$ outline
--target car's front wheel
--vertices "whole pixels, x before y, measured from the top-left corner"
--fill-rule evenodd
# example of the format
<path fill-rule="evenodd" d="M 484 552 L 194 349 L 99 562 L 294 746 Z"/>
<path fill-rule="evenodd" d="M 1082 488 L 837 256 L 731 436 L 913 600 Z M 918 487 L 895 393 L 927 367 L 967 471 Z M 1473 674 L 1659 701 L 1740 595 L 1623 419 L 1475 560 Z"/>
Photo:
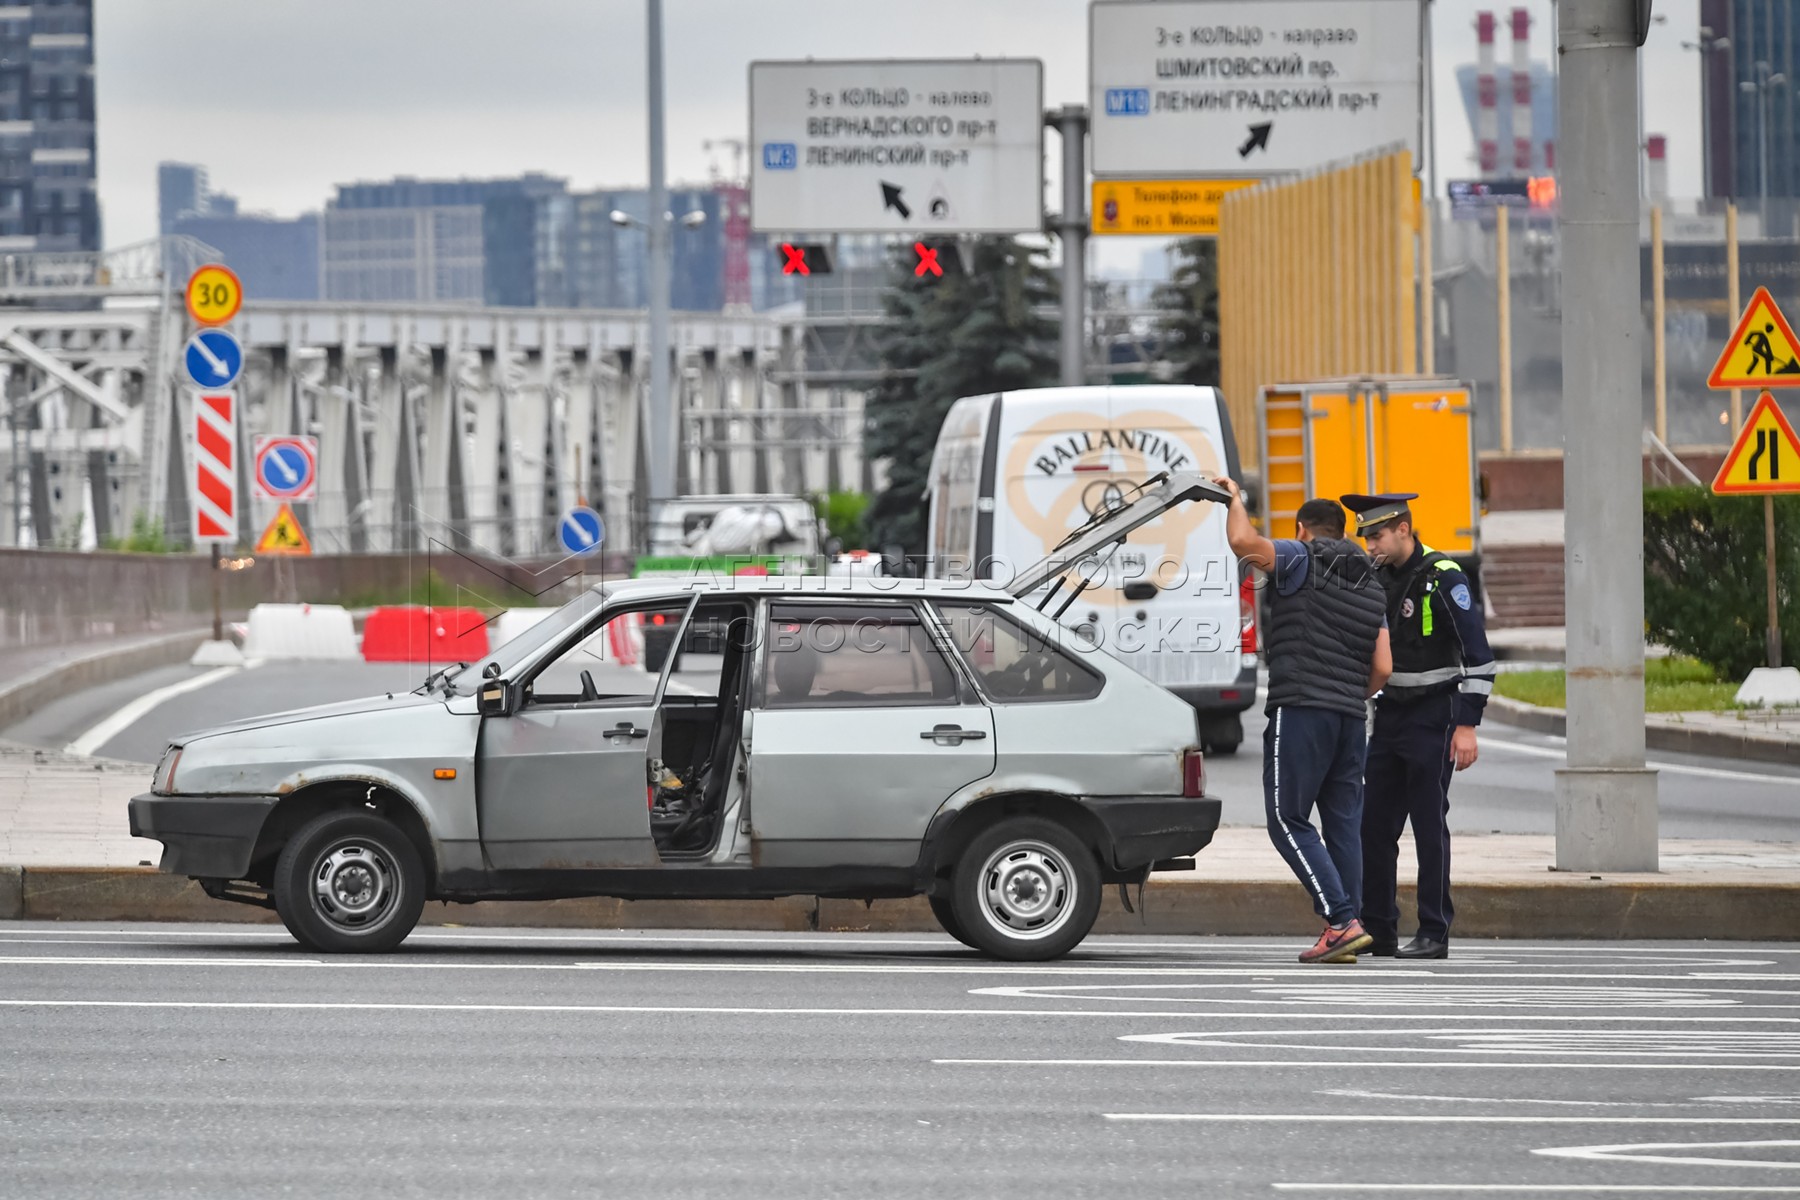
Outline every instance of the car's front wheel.
<path fill-rule="evenodd" d="M 277 912 L 290 933 L 305 947 L 326 953 L 385 952 L 398 946 L 417 924 L 425 899 L 425 872 L 417 850 L 409 838 L 391 822 L 365 812 L 344 811 L 325 813 L 303 826 L 286 844 L 276 865 L 273 894 Z"/>
<path fill-rule="evenodd" d="M 1087 935 L 1098 916 L 1101 898 L 1099 866 L 1092 851 L 1065 826 L 1043 817 L 1009 817 L 977 835 L 963 852 L 953 872 L 952 909 L 968 944 L 993 956 L 1014 961 L 1043 961 L 1063 956 Z"/>

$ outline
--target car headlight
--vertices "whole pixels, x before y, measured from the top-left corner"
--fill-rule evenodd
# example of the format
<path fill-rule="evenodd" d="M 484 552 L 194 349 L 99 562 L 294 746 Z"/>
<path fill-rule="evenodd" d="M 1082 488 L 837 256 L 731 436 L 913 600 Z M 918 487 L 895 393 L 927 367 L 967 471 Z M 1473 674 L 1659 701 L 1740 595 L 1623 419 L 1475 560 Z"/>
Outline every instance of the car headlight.
<path fill-rule="evenodd" d="M 165 752 L 157 767 L 153 782 L 152 792 L 165 795 L 175 794 L 175 774 L 182 752 L 181 747 L 171 745 Z"/>

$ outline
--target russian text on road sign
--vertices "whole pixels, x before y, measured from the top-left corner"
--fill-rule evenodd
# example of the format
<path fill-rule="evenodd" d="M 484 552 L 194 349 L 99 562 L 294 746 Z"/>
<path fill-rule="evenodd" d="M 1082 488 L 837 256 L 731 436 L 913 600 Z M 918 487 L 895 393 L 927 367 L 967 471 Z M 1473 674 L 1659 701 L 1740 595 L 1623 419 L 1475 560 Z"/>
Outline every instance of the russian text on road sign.
<path fill-rule="evenodd" d="M 237 442 L 235 430 L 235 395 L 230 392 L 201 392 L 194 398 L 194 471 L 192 493 L 193 532 L 197 543 L 236 543 L 238 532 L 235 450 Z"/>
<path fill-rule="evenodd" d="M 241 345 L 231 333 L 223 329 L 207 328 L 199 331 L 189 340 L 184 353 L 184 365 L 192 383 L 203 389 L 227 388 L 235 383 L 242 369 L 243 354 Z"/>
<path fill-rule="evenodd" d="M 1711 485 L 1715 494 L 1756 494 L 1800 492 L 1800 441 L 1771 393 L 1764 391 L 1748 415 L 1737 439 Z"/>
<path fill-rule="evenodd" d="M 1257 179 L 1234 179 L 1226 180 L 1132 181 L 1096 180 L 1091 184 L 1090 231 L 1095 234 L 1127 234 L 1185 236 L 1214 236 L 1218 235 L 1220 206 L 1228 193 L 1257 185 Z"/>
<path fill-rule="evenodd" d="M 288 504 L 283 503 L 264 530 L 255 547 L 255 552 L 262 554 L 288 554 L 309 555 L 313 552 L 310 541 Z"/>
<path fill-rule="evenodd" d="M 1420 6 L 1413 0 L 1107 0 L 1089 4 L 1092 174 L 1100 178 L 1170 178 L 1266 175 L 1301 171 L 1403 143 L 1418 162 L 1420 127 Z"/>
<path fill-rule="evenodd" d="M 286 501 L 315 499 L 317 483 L 317 439 L 311 436 L 263 435 L 256 438 L 251 490 L 258 499 Z"/>
<path fill-rule="evenodd" d="M 783 257 L 782 274 L 806 276 L 832 273 L 833 262 L 828 245 L 821 243 L 783 243 L 778 245 Z"/>
<path fill-rule="evenodd" d="M 571 555 L 592 555 L 601 549 L 604 537 L 604 524 L 599 514 L 589 506 L 581 505 L 572 508 L 565 513 L 559 525 L 559 538 L 564 549 Z"/>
<path fill-rule="evenodd" d="M 1766 288 L 1759 287 L 1752 297 L 1708 379 L 1708 386 L 1717 389 L 1748 387 L 1800 387 L 1800 341 Z"/>
<path fill-rule="evenodd" d="M 195 322 L 202 325 L 221 325 L 230 321 L 240 309 L 243 297 L 241 284 L 237 276 L 230 269 L 218 264 L 208 264 L 197 269 L 190 278 L 186 291 L 186 301 L 188 312 Z"/>
<path fill-rule="evenodd" d="M 775 232 L 944 234 L 1037 232 L 1042 229 L 1043 94 L 1041 61 L 1026 59 L 755 62 L 750 66 L 751 162 L 751 216 L 754 230 Z"/>

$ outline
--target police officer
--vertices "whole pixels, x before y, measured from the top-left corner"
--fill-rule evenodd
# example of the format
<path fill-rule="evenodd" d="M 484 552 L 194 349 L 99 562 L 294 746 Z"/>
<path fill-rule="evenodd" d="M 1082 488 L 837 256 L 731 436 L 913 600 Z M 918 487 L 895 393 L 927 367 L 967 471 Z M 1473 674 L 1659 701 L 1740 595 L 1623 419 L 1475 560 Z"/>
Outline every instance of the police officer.
<path fill-rule="evenodd" d="M 1303 963 L 1350 963 L 1371 940 L 1356 916 L 1361 894 L 1362 773 L 1365 750 L 1366 697 L 1380 687 L 1390 668 L 1382 589 L 1369 556 L 1345 537 L 1345 511 L 1331 499 L 1310 499 L 1297 510 L 1297 539 L 1270 540 L 1252 527 L 1238 484 L 1224 477 L 1218 481 L 1233 495 L 1227 514 L 1227 540 L 1240 559 L 1270 575 L 1270 624 L 1266 642 L 1269 676 L 1264 752 L 1265 814 L 1271 841 L 1304 887 L 1324 927 L 1316 943 L 1298 956 Z"/>
<path fill-rule="evenodd" d="M 1362 918 L 1373 941 L 1367 953 L 1410 959 L 1446 959 L 1452 920 L 1447 792 L 1452 773 L 1474 764 L 1478 754 L 1476 733 L 1495 674 L 1495 664 L 1469 581 L 1458 564 L 1420 541 L 1409 505 L 1417 493 L 1343 495 L 1342 503 L 1356 515 L 1356 529 L 1376 563 L 1386 593 L 1393 671 L 1378 698 L 1366 765 L 1362 844 L 1364 864 Z M 1418 933 L 1406 946 L 1398 945 L 1397 864 L 1399 835 L 1410 818 L 1418 861 Z"/>

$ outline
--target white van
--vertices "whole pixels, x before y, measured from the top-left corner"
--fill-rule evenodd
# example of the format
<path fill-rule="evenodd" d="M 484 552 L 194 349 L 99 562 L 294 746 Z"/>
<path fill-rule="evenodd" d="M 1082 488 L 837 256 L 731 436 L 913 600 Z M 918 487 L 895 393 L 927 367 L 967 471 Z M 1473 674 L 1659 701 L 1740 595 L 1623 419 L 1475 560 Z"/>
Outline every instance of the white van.
<path fill-rule="evenodd" d="M 1181 385 L 1030 389 L 966 398 L 954 402 L 939 434 L 929 475 L 928 574 L 941 578 L 974 577 L 1004 582 L 1024 566 L 1044 557 L 1084 521 L 1131 498 L 1133 488 L 1162 471 L 1189 471 L 1238 477 L 1239 459 L 1226 404 L 1216 388 Z M 1059 618 L 1193 705 L 1205 751 L 1230 754 L 1243 739 L 1240 713 L 1254 704 L 1256 687 L 1254 594 L 1226 540 L 1226 513 L 1215 504 L 1195 504 L 1173 509 L 1135 532 Z M 1051 597 L 1046 611 L 1054 614 L 1071 593 Z"/>

